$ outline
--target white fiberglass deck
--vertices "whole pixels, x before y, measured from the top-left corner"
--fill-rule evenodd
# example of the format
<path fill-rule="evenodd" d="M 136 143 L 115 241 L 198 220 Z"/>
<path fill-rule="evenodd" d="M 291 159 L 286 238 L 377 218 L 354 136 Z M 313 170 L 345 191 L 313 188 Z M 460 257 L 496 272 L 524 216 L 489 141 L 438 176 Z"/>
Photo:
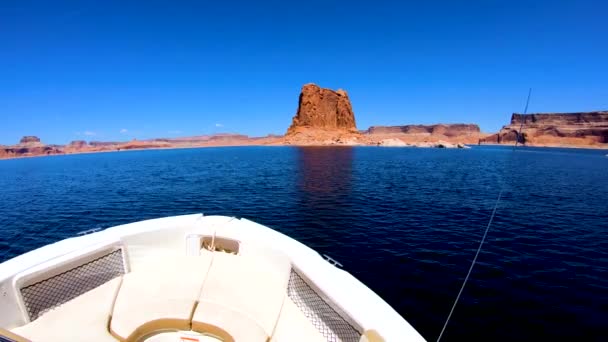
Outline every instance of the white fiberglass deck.
<path fill-rule="evenodd" d="M 416 341 L 423 339 L 407 322 L 379 297 L 349 274 L 333 266 L 308 247 L 273 230 L 245 219 L 197 214 L 144 221 L 110 228 L 103 231 L 51 244 L 0 264 L 0 341 L 64 341 L 77 340 L 98 341 L 295 341 Z"/>

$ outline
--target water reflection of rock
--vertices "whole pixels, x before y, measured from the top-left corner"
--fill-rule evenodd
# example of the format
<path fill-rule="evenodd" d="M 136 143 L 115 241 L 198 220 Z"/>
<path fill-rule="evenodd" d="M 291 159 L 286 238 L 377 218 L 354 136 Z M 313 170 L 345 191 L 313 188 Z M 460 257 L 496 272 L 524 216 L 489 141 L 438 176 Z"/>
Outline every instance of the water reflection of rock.
<path fill-rule="evenodd" d="M 345 246 L 337 246 L 333 232 L 338 229 L 352 226 L 355 215 L 352 195 L 353 185 L 353 161 L 354 147 L 298 147 L 298 200 L 294 220 L 299 228 L 292 231 L 294 237 L 305 244 L 322 253 L 329 253 L 332 257 L 341 258 L 341 248 L 349 249 Z"/>
<path fill-rule="evenodd" d="M 299 184 L 300 190 L 310 195 L 325 198 L 348 194 L 351 190 L 353 147 L 298 147 L 299 157 Z"/>

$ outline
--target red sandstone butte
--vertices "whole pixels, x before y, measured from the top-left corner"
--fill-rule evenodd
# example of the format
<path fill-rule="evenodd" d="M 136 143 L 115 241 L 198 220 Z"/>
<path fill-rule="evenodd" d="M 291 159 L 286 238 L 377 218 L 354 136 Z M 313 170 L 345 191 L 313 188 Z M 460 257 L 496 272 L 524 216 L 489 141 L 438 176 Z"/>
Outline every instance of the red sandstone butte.
<path fill-rule="evenodd" d="M 323 88 L 311 83 L 303 86 L 300 94 L 298 108 L 297 112 L 293 119 L 292 123 L 287 132 L 288 136 L 304 129 L 317 129 L 330 131 L 353 132 L 357 132 L 354 114 L 348 95 L 344 90 L 340 89 L 336 91 L 329 89 Z"/>

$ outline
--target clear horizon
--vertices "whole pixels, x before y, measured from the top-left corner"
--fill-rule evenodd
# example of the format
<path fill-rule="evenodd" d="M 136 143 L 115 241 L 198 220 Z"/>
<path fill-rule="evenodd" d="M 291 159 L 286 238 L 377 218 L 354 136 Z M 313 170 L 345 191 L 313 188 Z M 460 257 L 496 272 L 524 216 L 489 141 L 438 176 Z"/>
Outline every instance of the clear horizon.
<path fill-rule="evenodd" d="M 349 94 L 360 130 L 376 125 L 455 123 L 477 123 L 483 132 L 494 132 L 509 122 L 512 112 L 523 112 L 528 88 L 534 89 L 528 112 L 578 112 L 608 109 L 608 69 L 606 65 L 608 28 L 604 23 L 608 4 L 598 1 L 498 1 L 436 2 L 409 4 L 398 2 L 352 3 L 324 1 L 303 4 L 287 2 L 208 4 L 192 3 L 176 5 L 167 1 L 151 1 L 137 4 L 112 1 L 0 2 L 0 38 L 4 44 L 0 50 L 2 73 L 0 80 L 0 144 L 13 145 L 24 135 L 35 135 L 47 144 L 65 144 L 72 140 L 122 141 L 136 139 L 188 136 L 228 132 L 257 136 L 285 133 L 295 113 L 301 86 L 313 82 L 324 88 L 345 89 Z"/>

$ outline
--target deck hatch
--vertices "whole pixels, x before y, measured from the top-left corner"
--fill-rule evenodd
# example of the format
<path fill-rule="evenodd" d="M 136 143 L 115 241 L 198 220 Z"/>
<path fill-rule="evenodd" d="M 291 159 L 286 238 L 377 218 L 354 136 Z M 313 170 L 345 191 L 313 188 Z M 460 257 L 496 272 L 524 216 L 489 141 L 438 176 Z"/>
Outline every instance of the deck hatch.
<path fill-rule="evenodd" d="M 345 314 L 342 315 L 328 303 L 330 300 L 323 299 L 296 271 L 292 269 L 288 285 L 288 296 L 304 314 L 308 319 L 327 340 L 333 342 L 359 342 L 361 334 L 355 327 L 345 320 Z"/>
<path fill-rule="evenodd" d="M 31 322 L 46 312 L 83 294 L 119 276 L 125 274 L 125 268 L 123 264 L 123 258 L 122 249 L 118 249 L 108 253 L 58 274 L 24 287 L 20 291 Z"/>

